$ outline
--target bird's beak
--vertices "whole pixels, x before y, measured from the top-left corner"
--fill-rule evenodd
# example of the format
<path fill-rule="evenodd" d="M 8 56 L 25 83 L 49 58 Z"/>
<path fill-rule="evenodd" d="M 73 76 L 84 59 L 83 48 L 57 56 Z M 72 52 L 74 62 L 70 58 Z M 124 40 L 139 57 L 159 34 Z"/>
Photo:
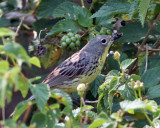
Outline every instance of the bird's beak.
<path fill-rule="evenodd" d="M 112 40 L 115 40 L 121 37 L 122 35 L 123 37 L 123 33 L 117 33 L 116 35 L 112 35 Z"/>

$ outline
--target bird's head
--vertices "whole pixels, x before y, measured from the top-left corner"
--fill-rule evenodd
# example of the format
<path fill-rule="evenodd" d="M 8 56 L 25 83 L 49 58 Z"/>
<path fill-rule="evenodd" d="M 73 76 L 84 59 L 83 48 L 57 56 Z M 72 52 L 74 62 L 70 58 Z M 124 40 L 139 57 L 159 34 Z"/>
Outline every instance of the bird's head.
<path fill-rule="evenodd" d="M 100 35 L 96 37 L 91 40 L 90 41 L 84 48 L 86 51 L 93 53 L 96 52 L 94 53 L 100 52 L 104 53 L 107 49 L 107 52 L 110 47 L 113 41 L 121 37 L 122 35 L 123 34 L 118 34 L 116 35 L 111 35 L 113 36 L 109 35 Z"/>

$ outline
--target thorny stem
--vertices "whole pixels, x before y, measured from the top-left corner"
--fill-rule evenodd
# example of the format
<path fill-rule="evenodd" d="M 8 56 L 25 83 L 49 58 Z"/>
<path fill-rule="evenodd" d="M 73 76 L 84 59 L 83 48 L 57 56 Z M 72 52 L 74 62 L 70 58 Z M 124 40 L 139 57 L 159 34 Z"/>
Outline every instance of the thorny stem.
<path fill-rule="evenodd" d="M 144 114 L 148 121 L 150 125 L 154 128 L 155 128 L 155 127 L 151 120 L 147 114 L 143 108 L 143 110 Z"/>
<path fill-rule="evenodd" d="M 81 1 L 82 8 L 85 8 L 84 1 L 82 0 Z"/>

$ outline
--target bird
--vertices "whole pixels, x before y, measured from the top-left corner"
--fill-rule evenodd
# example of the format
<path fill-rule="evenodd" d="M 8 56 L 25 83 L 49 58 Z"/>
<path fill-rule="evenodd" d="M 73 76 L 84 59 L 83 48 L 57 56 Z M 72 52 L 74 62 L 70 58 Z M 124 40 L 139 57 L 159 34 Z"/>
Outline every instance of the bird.
<path fill-rule="evenodd" d="M 118 34 L 117 32 L 117 35 L 101 35 L 97 36 L 91 40 L 79 51 L 73 54 L 72 56 L 65 60 L 52 71 L 46 78 L 42 83 L 48 84 L 51 90 L 52 89 L 59 89 L 64 91 L 68 93 L 72 93 L 77 91 L 77 86 L 82 83 L 84 83 L 88 85 L 100 74 L 106 59 L 108 52 L 109 49 L 114 40 L 122 36 L 122 34 Z M 35 99 L 35 96 L 34 95 L 30 97 L 29 100 L 31 100 Z"/>

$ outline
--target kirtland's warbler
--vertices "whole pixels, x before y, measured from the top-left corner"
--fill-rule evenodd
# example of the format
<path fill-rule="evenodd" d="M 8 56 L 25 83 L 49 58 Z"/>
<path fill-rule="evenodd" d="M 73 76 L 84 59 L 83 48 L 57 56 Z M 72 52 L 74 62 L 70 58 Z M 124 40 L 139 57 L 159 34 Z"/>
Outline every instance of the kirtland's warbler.
<path fill-rule="evenodd" d="M 94 38 L 88 43 L 79 51 L 74 54 L 70 57 L 64 61 L 51 72 L 48 76 L 43 82 L 44 83 L 48 84 L 51 89 L 56 89 L 54 88 L 60 89 L 64 91 L 69 93 L 76 92 L 77 90 L 77 86 L 82 83 L 89 84 L 99 75 L 105 62 L 108 51 L 113 41 L 118 38 L 121 37 L 121 33 L 116 35 L 111 36 L 107 35 L 101 35 Z M 28 99 L 30 100 L 32 100 L 36 97 L 32 96 Z"/>

